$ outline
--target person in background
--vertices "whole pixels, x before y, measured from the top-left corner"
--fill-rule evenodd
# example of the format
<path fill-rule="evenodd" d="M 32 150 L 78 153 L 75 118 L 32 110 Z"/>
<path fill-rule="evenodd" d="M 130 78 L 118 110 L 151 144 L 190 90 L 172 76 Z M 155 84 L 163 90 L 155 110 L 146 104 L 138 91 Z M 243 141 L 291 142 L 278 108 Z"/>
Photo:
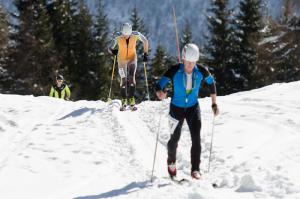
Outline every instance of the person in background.
<path fill-rule="evenodd" d="M 62 75 L 57 75 L 56 77 L 56 81 L 54 85 L 52 86 L 51 87 L 49 96 L 61 99 L 70 100 L 71 94 L 71 92 L 68 86 L 64 83 L 64 79 Z"/>

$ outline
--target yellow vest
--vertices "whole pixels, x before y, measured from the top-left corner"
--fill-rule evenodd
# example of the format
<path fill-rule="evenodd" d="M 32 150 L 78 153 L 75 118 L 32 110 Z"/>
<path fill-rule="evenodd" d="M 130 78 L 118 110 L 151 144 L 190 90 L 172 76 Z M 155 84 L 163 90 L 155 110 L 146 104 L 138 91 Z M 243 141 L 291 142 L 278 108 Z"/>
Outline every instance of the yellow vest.
<path fill-rule="evenodd" d="M 117 40 L 118 45 L 119 49 L 118 54 L 118 60 L 124 60 L 129 61 L 127 60 L 132 60 L 136 59 L 136 45 L 138 38 L 137 36 L 131 35 L 129 38 L 129 40 L 128 45 L 125 37 L 118 37 Z"/>
<path fill-rule="evenodd" d="M 69 99 L 71 95 L 71 93 L 69 87 L 67 85 L 63 84 L 59 89 L 56 85 L 51 87 L 50 93 L 49 96 L 52 97 L 63 99 L 67 98 Z"/>

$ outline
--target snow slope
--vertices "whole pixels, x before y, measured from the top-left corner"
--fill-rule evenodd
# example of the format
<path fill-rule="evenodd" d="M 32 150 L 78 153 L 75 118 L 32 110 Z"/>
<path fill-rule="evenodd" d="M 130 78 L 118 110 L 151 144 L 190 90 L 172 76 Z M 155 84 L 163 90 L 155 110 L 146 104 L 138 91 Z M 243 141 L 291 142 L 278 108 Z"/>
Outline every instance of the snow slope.
<path fill-rule="evenodd" d="M 214 143 L 210 173 L 207 174 L 208 158 L 212 127 L 212 116 L 209 98 L 199 99 L 202 111 L 202 160 L 201 167 L 204 179 L 198 182 L 192 181 L 182 186 L 174 184 L 167 179 L 166 166 L 166 144 L 169 138 L 167 113 L 169 101 L 159 102 L 144 102 L 138 105 L 139 110 L 135 112 L 118 112 L 119 100 L 114 100 L 112 106 L 100 101 L 86 101 L 68 102 L 47 97 L 37 97 L 0 94 L 0 198 L 11 199 L 89 199 L 112 198 L 157 198 L 224 199 L 282 198 L 293 199 L 300 198 L 300 117 L 300 82 L 277 84 L 255 90 L 217 98 L 222 114 L 215 119 Z M 185 123 L 178 149 L 178 163 L 179 175 L 189 178 L 190 168 L 189 152 L 191 143 L 187 126 Z M 154 182 L 150 182 L 156 135 L 160 122 L 160 129 L 158 149 L 156 162 Z M 210 183 L 217 183 L 219 188 L 213 189 Z"/>

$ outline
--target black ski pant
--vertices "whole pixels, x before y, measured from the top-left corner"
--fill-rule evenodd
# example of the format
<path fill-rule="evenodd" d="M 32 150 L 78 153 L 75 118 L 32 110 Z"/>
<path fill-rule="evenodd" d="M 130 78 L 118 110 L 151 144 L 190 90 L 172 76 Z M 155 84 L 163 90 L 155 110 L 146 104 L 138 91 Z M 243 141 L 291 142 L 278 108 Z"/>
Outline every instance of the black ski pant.
<path fill-rule="evenodd" d="M 137 64 L 136 60 L 132 60 L 121 64 L 120 62 L 119 65 L 119 70 L 122 68 L 125 74 L 125 78 L 124 76 L 122 77 L 121 75 L 121 93 L 122 99 L 127 99 L 134 97 L 134 95 L 136 88 L 135 74 L 136 72 Z"/>
<path fill-rule="evenodd" d="M 201 125 L 201 121 L 200 108 L 198 102 L 197 104 L 191 107 L 187 108 L 183 108 L 177 107 L 172 104 L 170 106 L 170 116 L 179 121 L 179 122 L 173 133 L 172 133 L 167 145 L 168 149 L 168 164 L 172 163 L 172 162 L 176 163 L 176 152 L 181 133 L 181 129 L 184 121 L 184 119 L 186 119 L 190 132 L 192 142 L 191 151 L 191 164 L 192 166 L 191 171 L 199 171 L 200 160 L 201 152 L 201 140 L 200 135 Z"/>

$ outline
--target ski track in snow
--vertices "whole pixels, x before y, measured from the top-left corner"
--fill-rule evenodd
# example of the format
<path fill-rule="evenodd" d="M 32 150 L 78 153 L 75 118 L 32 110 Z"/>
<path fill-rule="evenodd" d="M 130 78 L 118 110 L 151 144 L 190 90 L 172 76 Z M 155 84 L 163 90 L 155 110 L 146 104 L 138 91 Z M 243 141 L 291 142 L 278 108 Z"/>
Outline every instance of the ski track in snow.
<path fill-rule="evenodd" d="M 88 101 L 68 102 L 47 97 L 40 97 L 9 95 L 0 95 L 0 197 L 8 199 L 28 198 L 33 199 L 89 199 L 112 198 L 180 198 L 198 199 L 239 198 L 251 199 L 255 198 L 300 199 L 300 117 L 300 82 L 286 84 L 276 84 L 259 89 L 217 98 L 222 115 L 216 117 L 210 174 L 207 172 L 212 126 L 212 116 L 209 98 L 200 99 L 202 123 L 201 138 L 202 145 L 201 168 L 204 177 L 200 182 L 192 181 L 183 185 L 176 185 L 167 179 L 166 162 L 166 146 L 169 138 L 168 117 L 169 99 L 162 102 L 144 102 L 138 105 L 138 110 L 134 112 L 129 111 L 119 112 L 120 101 L 115 99 L 111 105 L 100 101 Z M 185 122 L 178 148 L 177 161 L 178 175 L 190 179 L 190 150 L 191 142 L 188 128 Z M 159 129 L 159 137 L 153 183 L 150 182 L 156 137 Z M 216 183 L 220 188 L 213 189 L 210 183 Z"/>

